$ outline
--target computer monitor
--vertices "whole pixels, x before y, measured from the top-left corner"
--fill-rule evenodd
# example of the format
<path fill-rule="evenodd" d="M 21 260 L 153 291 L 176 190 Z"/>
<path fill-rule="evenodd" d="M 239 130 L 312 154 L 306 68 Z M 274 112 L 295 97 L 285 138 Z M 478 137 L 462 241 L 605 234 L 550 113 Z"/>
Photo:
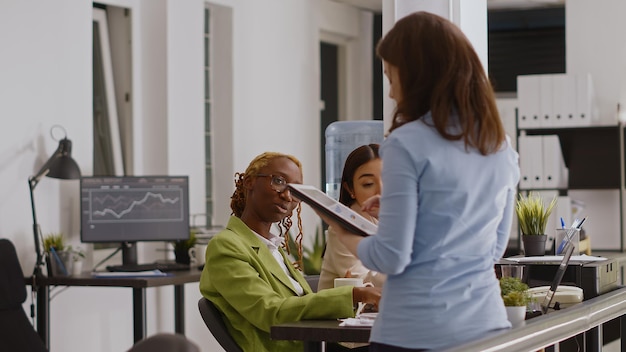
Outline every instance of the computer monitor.
<path fill-rule="evenodd" d="M 124 264 L 137 264 L 135 243 L 141 241 L 172 241 L 188 239 L 190 235 L 189 196 L 188 176 L 93 176 L 80 178 L 81 209 L 81 241 L 85 243 L 122 243 Z"/>

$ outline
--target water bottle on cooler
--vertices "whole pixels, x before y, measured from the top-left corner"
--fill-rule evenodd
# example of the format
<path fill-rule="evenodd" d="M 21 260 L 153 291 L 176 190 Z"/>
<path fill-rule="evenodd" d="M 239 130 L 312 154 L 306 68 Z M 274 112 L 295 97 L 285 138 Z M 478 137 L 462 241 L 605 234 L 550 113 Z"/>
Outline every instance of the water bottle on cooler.
<path fill-rule="evenodd" d="M 360 146 L 373 143 L 382 143 L 384 136 L 384 128 L 382 120 L 359 120 L 355 121 L 337 121 L 330 124 L 325 130 L 326 182 L 326 194 L 338 200 L 340 192 L 342 172 L 345 161 L 348 155 L 355 149 Z"/>

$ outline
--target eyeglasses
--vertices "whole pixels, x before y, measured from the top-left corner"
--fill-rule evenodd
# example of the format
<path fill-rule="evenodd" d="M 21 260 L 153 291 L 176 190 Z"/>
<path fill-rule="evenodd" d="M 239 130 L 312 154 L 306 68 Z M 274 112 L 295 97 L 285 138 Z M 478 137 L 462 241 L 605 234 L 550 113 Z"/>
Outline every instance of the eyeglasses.
<path fill-rule="evenodd" d="M 287 188 L 287 182 L 285 178 L 281 176 L 274 175 L 268 174 L 258 174 L 255 176 L 260 177 L 269 177 L 270 179 L 270 187 L 277 192 L 281 193 L 288 189 Z"/>

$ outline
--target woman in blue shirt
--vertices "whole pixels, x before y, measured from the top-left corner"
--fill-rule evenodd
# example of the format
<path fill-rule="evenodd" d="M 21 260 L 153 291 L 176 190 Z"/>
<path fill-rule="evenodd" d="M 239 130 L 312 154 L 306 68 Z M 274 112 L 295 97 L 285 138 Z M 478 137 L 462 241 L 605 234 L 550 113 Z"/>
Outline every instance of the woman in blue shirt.
<path fill-rule="evenodd" d="M 384 186 L 380 200 L 378 235 L 365 238 L 349 233 L 339 224 L 320 214 L 337 231 L 341 241 L 368 268 L 388 275 L 379 308 L 380 312 L 372 330 L 370 351 L 413 351 L 435 349 L 458 344 L 477 338 L 490 331 L 510 327 L 493 267 L 505 251 L 512 223 L 513 207 L 519 175 L 518 157 L 504 131 L 497 109 L 493 90 L 478 57 L 467 38 L 454 24 L 443 18 L 427 12 L 417 12 L 399 20 L 377 45 L 377 54 L 383 60 L 384 70 L 390 84 L 389 96 L 397 103 L 389 133 L 380 150 L 383 162 L 382 181 Z"/>

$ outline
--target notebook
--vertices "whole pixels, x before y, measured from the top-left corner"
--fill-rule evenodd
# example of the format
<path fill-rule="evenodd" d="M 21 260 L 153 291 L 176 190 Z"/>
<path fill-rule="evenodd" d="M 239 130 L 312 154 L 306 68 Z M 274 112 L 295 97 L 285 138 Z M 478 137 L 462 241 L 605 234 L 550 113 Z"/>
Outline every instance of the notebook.
<path fill-rule="evenodd" d="M 361 215 L 323 192 L 314 186 L 298 184 L 288 184 L 289 190 L 293 195 L 313 208 L 329 216 L 337 221 L 348 230 L 356 234 L 363 236 L 375 235 L 377 231 L 377 226 Z"/>

